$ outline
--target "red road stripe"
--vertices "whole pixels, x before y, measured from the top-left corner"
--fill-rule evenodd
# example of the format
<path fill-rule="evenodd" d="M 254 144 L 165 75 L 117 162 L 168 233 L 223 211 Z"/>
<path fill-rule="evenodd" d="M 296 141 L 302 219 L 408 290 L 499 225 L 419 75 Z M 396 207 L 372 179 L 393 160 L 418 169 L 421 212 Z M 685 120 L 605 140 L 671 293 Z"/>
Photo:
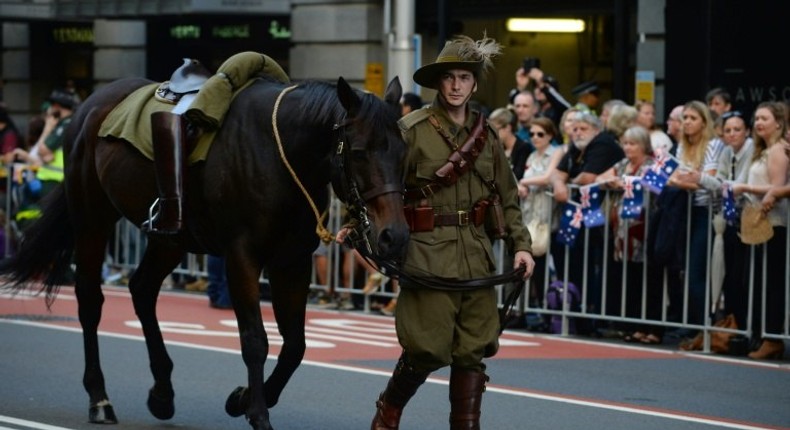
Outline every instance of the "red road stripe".
<path fill-rule="evenodd" d="M 322 361 L 396 359 L 401 351 L 395 333 L 393 318 L 361 313 L 308 309 L 306 330 L 308 341 L 307 359 Z M 205 296 L 164 291 L 159 298 L 157 313 L 166 340 L 239 350 L 239 341 L 233 311 L 211 309 Z M 501 347 L 495 359 L 584 359 L 607 358 L 668 358 L 667 354 L 636 348 L 615 348 L 593 343 L 570 343 L 563 339 L 506 331 L 500 339 Z M 36 319 L 46 324 L 79 328 L 76 301 L 72 287 L 64 287 L 50 310 L 46 309 L 43 297 L 20 294 L 14 297 L 0 296 L 0 316 Z M 105 301 L 100 331 L 125 335 L 142 336 L 127 288 L 104 287 Z M 274 355 L 278 352 L 281 340 L 276 330 L 271 304 L 263 301 L 261 308 Z"/>

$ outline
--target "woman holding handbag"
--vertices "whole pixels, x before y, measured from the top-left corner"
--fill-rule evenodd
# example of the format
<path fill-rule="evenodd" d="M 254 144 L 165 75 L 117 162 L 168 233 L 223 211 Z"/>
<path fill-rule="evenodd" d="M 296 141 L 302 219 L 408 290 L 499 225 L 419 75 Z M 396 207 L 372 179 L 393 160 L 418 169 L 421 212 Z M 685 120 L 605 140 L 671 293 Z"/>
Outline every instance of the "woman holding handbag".
<path fill-rule="evenodd" d="M 530 280 L 529 298 L 531 307 L 541 306 L 547 285 L 548 261 L 547 256 L 550 236 L 553 229 L 553 216 L 554 202 L 552 197 L 545 192 L 549 190 L 550 178 L 564 152 L 561 148 L 551 144 L 552 140 L 558 137 L 556 127 L 550 118 L 540 117 L 532 120 L 529 126 L 530 135 L 535 149 L 527 158 L 524 173 L 518 184 L 518 191 L 521 202 L 523 218 L 532 238 L 532 250 L 536 265 L 534 274 Z"/>
<path fill-rule="evenodd" d="M 766 213 L 760 210 L 756 211 L 758 217 L 763 212 L 773 231 L 773 235 L 761 246 L 753 247 L 755 268 L 752 286 L 754 293 L 754 315 L 756 320 L 752 325 L 755 340 L 761 341 L 759 348 L 748 355 L 752 359 L 762 359 L 781 358 L 785 349 L 783 341 L 764 336 L 781 334 L 783 330 L 785 296 L 786 250 L 787 222 L 790 205 L 787 199 L 781 199 L 776 201 L 771 210 Z M 760 209 L 759 200 L 774 187 L 780 187 L 788 183 L 790 161 L 786 149 L 787 142 L 784 138 L 787 129 L 785 105 L 779 102 L 765 102 L 760 104 L 755 112 L 753 129 L 754 151 L 749 169 L 746 183 L 736 184 L 732 187 L 735 194 L 746 193 L 752 203 Z M 764 280 L 762 276 L 763 258 L 767 259 L 768 269 Z M 742 229 L 747 220 L 742 218 Z M 747 207 L 743 216 L 747 217 Z M 742 238 L 746 232 L 742 231 Z M 765 310 L 761 307 L 765 303 Z"/>

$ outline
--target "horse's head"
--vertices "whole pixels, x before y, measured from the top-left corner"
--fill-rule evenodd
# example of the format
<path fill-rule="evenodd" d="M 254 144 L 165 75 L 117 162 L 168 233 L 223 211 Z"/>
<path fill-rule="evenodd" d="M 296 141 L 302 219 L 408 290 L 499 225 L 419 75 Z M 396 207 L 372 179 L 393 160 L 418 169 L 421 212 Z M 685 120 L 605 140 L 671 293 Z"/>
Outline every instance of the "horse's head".
<path fill-rule="evenodd" d="M 393 79 L 389 84 L 383 101 L 374 95 L 355 92 L 344 79 L 340 77 L 337 87 L 338 97 L 346 112 L 346 118 L 336 126 L 337 143 L 333 158 L 332 184 L 336 194 L 347 206 L 351 215 L 358 223 L 353 236 L 382 258 L 400 260 L 404 255 L 409 235 L 409 230 L 403 212 L 404 168 L 406 145 L 397 126 L 400 110 L 399 101 L 403 90 L 397 78 Z"/>

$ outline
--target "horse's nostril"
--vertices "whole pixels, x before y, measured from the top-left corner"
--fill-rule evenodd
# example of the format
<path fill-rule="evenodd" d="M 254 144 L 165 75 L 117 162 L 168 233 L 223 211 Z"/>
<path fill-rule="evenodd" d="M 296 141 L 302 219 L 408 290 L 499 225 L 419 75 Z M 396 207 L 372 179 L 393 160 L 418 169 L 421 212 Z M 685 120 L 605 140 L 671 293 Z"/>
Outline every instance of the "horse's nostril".
<path fill-rule="evenodd" d="M 408 234 L 398 234 L 401 232 L 397 229 L 387 228 L 381 231 L 378 238 L 378 245 L 379 253 L 386 258 L 393 258 L 398 260 L 402 259 L 406 246 L 405 246 L 408 239 Z"/>
<path fill-rule="evenodd" d="M 385 250 L 389 249 L 393 241 L 393 237 L 392 233 L 390 229 L 385 229 L 380 233 L 378 242 L 381 249 Z"/>

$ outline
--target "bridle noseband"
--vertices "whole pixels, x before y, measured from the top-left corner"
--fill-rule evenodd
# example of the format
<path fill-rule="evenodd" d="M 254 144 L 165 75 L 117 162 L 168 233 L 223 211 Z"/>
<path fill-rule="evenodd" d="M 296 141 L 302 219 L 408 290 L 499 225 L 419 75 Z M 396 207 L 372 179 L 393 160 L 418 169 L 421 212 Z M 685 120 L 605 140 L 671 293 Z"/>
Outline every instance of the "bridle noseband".
<path fill-rule="evenodd" d="M 351 218 L 356 221 L 347 238 L 351 245 L 357 249 L 364 249 L 370 254 L 374 254 L 368 236 L 371 224 L 368 214 L 367 202 L 381 195 L 395 192 L 402 193 L 404 189 L 403 183 L 385 183 L 361 192 L 358 184 L 353 175 L 351 168 L 352 162 L 349 153 L 355 150 L 364 150 L 364 148 L 348 148 L 346 131 L 346 127 L 354 123 L 352 119 L 345 118 L 333 126 L 336 141 L 335 148 L 331 157 L 331 184 L 336 195 L 347 207 Z"/>

